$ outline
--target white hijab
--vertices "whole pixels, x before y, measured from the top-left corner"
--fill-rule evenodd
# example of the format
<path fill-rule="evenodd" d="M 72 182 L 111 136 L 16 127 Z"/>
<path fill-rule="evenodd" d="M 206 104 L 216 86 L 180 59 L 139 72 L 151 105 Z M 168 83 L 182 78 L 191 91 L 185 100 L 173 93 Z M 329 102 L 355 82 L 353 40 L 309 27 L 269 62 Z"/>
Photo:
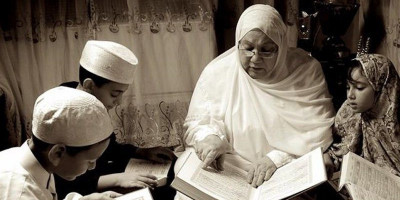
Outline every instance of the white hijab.
<path fill-rule="evenodd" d="M 250 161 L 254 161 L 274 149 L 300 156 L 320 146 L 326 149 L 332 141 L 331 128 L 334 114 L 330 96 L 328 92 L 323 74 L 319 63 L 300 49 L 287 49 L 286 27 L 275 9 L 267 5 L 254 5 L 245 10 L 239 20 L 236 30 L 236 39 L 235 46 L 212 61 L 203 71 L 197 83 L 190 105 L 185 125 L 188 129 L 186 133 L 186 142 L 191 145 L 200 138 L 210 134 L 215 134 L 226 137 L 235 152 Z M 251 78 L 244 70 L 239 60 L 238 51 L 238 42 L 245 34 L 254 29 L 259 29 L 272 39 L 279 47 L 277 61 L 272 71 L 279 82 L 272 84 L 267 84 Z M 290 74 L 284 78 L 282 74 Z"/>

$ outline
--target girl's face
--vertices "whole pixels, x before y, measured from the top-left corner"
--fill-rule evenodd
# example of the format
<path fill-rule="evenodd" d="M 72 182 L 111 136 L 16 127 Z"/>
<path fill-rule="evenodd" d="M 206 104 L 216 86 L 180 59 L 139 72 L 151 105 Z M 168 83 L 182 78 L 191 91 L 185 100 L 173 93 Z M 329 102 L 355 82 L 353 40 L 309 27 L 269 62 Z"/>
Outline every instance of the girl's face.
<path fill-rule="evenodd" d="M 351 73 L 351 79 L 353 80 L 348 80 L 347 83 L 347 98 L 349 106 L 352 108 L 355 113 L 361 113 L 366 111 L 372 108 L 374 104 L 375 96 L 375 92 L 372 87 L 369 83 L 367 78 L 363 75 L 362 70 L 360 67 L 356 67 L 358 68 L 353 69 Z"/>

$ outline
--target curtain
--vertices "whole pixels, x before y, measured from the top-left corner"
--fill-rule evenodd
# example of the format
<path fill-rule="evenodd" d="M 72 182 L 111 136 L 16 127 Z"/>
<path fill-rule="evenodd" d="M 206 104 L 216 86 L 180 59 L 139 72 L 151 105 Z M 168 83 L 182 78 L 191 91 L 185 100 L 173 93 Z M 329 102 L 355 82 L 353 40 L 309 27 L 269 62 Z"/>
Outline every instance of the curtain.
<path fill-rule="evenodd" d="M 400 12 L 399 14 L 400 6 L 400 1 L 394 0 L 380 0 L 376 1 L 366 0 L 360 0 L 360 8 L 358 18 L 360 22 L 359 29 L 361 29 L 365 24 L 370 23 L 371 28 L 371 32 L 376 33 L 371 36 L 373 36 L 372 40 L 379 40 L 377 41 L 372 41 L 372 43 L 378 43 L 376 49 L 374 49 L 372 53 L 379 53 L 384 55 L 388 57 L 393 63 L 398 73 L 400 74 Z M 368 17 L 373 20 L 371 24 L 366 17 L 369 13 L 373 13 L 373 17 Z M 373 37 L 379 32 L 383 32 L 382 36 L 378 37 Z"/>
<path fill-rule="evenodd" d="M 378 49 L 378 53 L 388 56 L 393 63 L 397 71 L 400 75 L 400 12 L 399 14 L 400 6 L 400 2 L 396 0 L 391 0 L 389 1 L 382 1 L 381 7 L 377 8 L 382 11 L 383 15 L 383 21 L 385 29 L 385 36 L 381 44 Z"/>
<path fill-rule="evenodd" d="M 19 131 L 21 135 L 30 135 L 30 123 L 35 99 L 43 92 L 66 81 L 78 81 L 79 58 L 86 41 L 91 39 L 115 41 L 130 48 L 138 58 L 139 63 L 134 75 L 135 79 L 124 96 L 121 105 L 110 111 L 118 140 L 124 143 L 131 143 L 140 147 L 165 146 L 178 146 L 182 144 L 180 137 L 183 133 L 182 126 L 193 89 L 202 70 L 216 55 L 216 44 L 213 23 L 213 11 L 215 7 L 211 0 L 89 0 L 85 1 L 75 0 L 62 0 L 58 1 L 46 0 L 17 1 L 7 0 L 0 3 L 2 8 L 0 40 L 1 72 L 0 86 L 7 85 L 12 93 L 12 101 L 16 103 L 22 120 L 21 129 L 28 132 Z"/>

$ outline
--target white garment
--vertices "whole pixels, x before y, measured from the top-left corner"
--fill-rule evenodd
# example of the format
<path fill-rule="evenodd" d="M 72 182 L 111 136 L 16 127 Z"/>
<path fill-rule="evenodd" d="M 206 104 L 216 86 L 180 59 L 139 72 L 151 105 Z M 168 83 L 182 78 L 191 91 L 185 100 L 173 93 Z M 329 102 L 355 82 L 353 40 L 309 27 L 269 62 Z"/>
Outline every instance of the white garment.
<path fill-rule="evenodd" d="M 37 160 L 30 149 L 27 141 L 20 147 L 11 148 L 0 152 L 0 200 L 57 200 L 57 197 L 55 187 L 54 176 L 46 171 Z"/>
<path fill-rule="evenodd" d="M 278 167 L 285 164 L 295 157 L 300 156 L 320 146 L 326 149 L 332 141 L 331 128 L 333 121 L 334 111 L 320 64 L 301 49 L 288 49 L 285 34 L 286 28 L 277 11 L 268 5 L 256 5 L 248 8 L 240 17 L 236 31 L 236 45 L 232 48 L 212 61 L 203 71 L 197 83 L 190 105 L 185 125 L 188 129 L 185 136 L 186 144 L 193 145 L 212 133 L 228 141 L 235 152 L 247 160 L 253 162 L 272 151 L 274 155 L 269 156 Z M 277 82 L 273 84 L 267 84 L 251 78 L 244 70 L 238 58 L 238 42 L 245 34 L 254 29 L 259 29 L 272 39 L 279 47 L 277 61 L 273 69 L 274 77 Z M 288 76 L 281 76 L 288 73 Z"/>

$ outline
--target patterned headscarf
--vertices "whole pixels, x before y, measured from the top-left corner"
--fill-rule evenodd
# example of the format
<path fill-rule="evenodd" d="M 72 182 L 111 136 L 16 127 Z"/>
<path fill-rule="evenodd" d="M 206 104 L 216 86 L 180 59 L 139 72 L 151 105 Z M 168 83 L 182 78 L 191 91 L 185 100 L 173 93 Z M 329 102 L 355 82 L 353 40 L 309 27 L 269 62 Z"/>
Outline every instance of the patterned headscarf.
<path fill-rule="evenodd" d="M 334 134 L 341 136 L 341 144 L 346 145 L 350 151 L 360 154 L 366 159 L 380 166 L 388 169 L 395 174 L 400 175 L 400 129 L 398 121 L 398 107 L 400 95 L 400 86 L 399 77 L 391 61 L 385 56 L 377 54 L 366 54 L 356 58 L 361 64 L 364 73 L 375 93 L 374 107 L 369 110 L 362 113 L 354 113 L 346 100 L 339 110 L 335 120 Z"/>

